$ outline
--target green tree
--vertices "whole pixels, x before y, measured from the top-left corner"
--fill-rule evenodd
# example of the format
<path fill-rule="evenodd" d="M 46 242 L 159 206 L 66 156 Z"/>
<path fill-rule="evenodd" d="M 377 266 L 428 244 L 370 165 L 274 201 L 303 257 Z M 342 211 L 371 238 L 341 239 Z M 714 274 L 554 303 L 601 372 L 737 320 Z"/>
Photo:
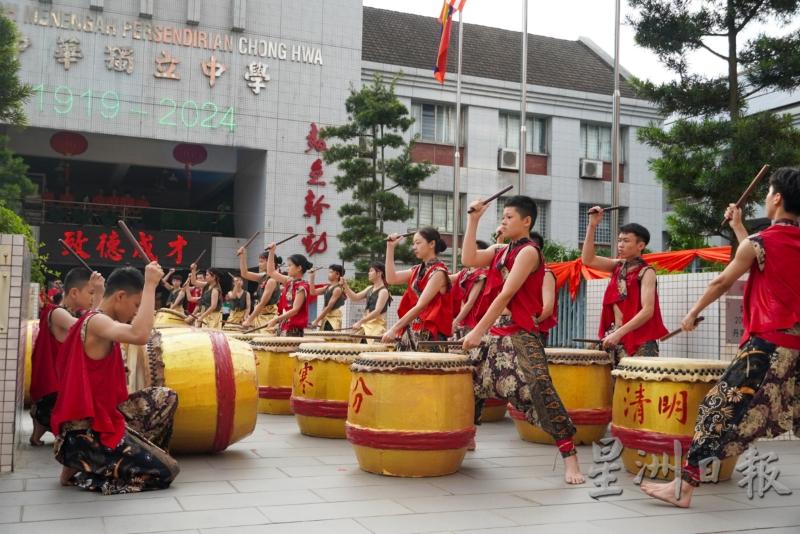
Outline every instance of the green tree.
<path fill-rule="evenodd" d="M 779 36 L 762 34 L 745 42 L 741 33 L 755 23 L 769 22 L 782 27 L 800 12 L 800 0 L 629 0 L 629 4 L 638 10 L 638 15 L 628 19 L 634 28 L 636 43 L 655 52 L 663 65 L 678 76 L 676 80 L 659 84 L 635 78 L 631 80 L 639 96 L 653 102 L 665 116 L 677 116 L 666 130 L 654 125 L 639 130 L 639 139 L 661 151 L 661 156 L 650 163 L 655 173 L 664 186 L 676 214 L 669 224 L 671 237 L 675 243 L 696 241 L 698 234 L 717 235 L 734 240 L 727 226 L 721 233 L 718 227 L 728 203 L 735 201 L 763 164 L 768 163 L 774 167 L 800 163 L 800 131 L 794 128 L 790 118 L 769 113 L 745 114 L 747 98 L 759 91 L 791 89 L 800 84 L 800 35 Z M 717 76 L 690 72 L 690 53 L 706 50 L 725 65 L 725 74 Z M 749 200 L 744 209 L 749 216 L 765 189 L 763 185 Z M 718 40 L 724 40 L 724 50 L 715 49 Z"/>
<path fill-rule="evenodd" d="M 412 143 L 407 143 L 403 136 L 413 123 L 408 110 L 396 96 L 395 89 L 399 76 L 387 83 L 377 74 L 370 83 L 359 90 L 352 89 L 345 105 L 349 120 L 346 124 L 324 128 L 321 132 L 321 137 L 339 139 L 342 143 L 330 146 L 324 157 L 327 164 L 336 164 L 340 172 L 333 181 L 338 192 L 349 191 L 353 199 L 338 210 L 344 229 L 338 236 L 343 245 L 338 255 L 345 261 L 355 261 L 358 271 L 365 271 L 369 262 L 382 256 L 385 248 L 384 223 L 388 221 L 405 221 L 413 217 L 413 212 L 402 198 L 390 190 L 398 187 L 408 193 L 416 190 L 420 183 L 435 172 L 436 168 L 428 163 L 414 163 L 411 158 Z M 411 258 L 408 246 L 399 246 L 395 254 L 399 260 L 408 262 Z M 388 158 L 387 151 L 397 156 Z"/>

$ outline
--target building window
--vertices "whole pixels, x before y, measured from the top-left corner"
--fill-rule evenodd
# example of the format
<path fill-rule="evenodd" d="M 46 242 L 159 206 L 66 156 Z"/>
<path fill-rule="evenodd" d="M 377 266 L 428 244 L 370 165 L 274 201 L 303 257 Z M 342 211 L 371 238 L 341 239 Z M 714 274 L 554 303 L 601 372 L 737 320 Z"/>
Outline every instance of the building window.
<path fill-rule="evenodd" d="M 499 148 L 506 148 L 514 150 L 519 150 L 519 139 L 520 131 L 519 114 L 501 112 L 499 116 Z M 546 136 L 547 128 L 547 120 L 542 118 L 534 117 L 527 117 L 526 153 L 537 154 L 547 154 Z"/>
<path fill-rule="evenodd" d="M 455 107 L 450 105 L 419 103 L 412 103 L 411 108 L 411 114 L 415 121 L 411 128 L 411 132 L 412 136 L 419 135 L 422 142 L 442 144 L 454 144 L 455 120 Z M 464 138 L 463 133 L 463 107 L 462 110 L 462 142 Z"/>
<path fill-rule="evenodd" d="M 609 246 L 612 244 L 611 233 L 611 216 L 608 214 L 603 217 L 601 222 L 598 226 L 595 233 L 595 244 Z M 579 204 L 579 242 L 584 242 L 586 235 L 586 230 L 589 220 L 588 210 L 598 204 L 582 204 Z M 623 208 L 619 210 L 619 221 L 620 225 L 626 224 L 627 218 L 627 209 Z M 600 205 L 604 208 L 610 207 L 607 205 Z M 614 243 L 617 243 L 615 238 Z"/>
<path fill-rule="evenodd" d="M 452 193 L 428 192 L 418 192 L 409 195 L 409 207 L 414 210 L 415 215 L 409 222 L 412 226 L 416 220 L 416 228 L 431 226 L 442 232 L 453 232 L 453 198 Z M 460 231 L 463 232 L 463 226 Z"/>
<path fill-rule="evenodd" d="M 549 202 L 542 200 L 534 200 L 537 207 L 537 218 L 535 224 L 534 222 L 533 230 L 541 234 L 546 240 L 548 237 L 548 228 Z M 502 222 L 504 206 L 506 198 L 502 197 L 497 200 L 497 222 L 498 226 Z M 491 229 L 493 233 L 496 227 Z"/>
<path fill-rule="evenodd" d="M 591 124 L 583 123 L 580 130 L 581 156 L 583 158 L 609 162 L 612 160 L 611 151 L 611 126 L 605 125 Z M 620 161 L 625 162 L 625 145 L 624 140 L 625 129 L 622 127 L 620 135 Z"/>

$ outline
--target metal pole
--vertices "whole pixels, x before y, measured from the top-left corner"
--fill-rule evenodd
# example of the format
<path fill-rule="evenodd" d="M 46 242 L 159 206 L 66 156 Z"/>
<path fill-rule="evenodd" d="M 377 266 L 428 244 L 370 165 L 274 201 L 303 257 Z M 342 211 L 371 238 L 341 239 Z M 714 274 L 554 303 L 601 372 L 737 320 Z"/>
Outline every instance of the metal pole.
<path fill-rule="evenodd" d="M 612 176 L 611 205 L 615 206 L 619 206 L 619 182 L 620 146 L 620 76 L 619 78 L 620 64 L 619 58 L 620 52 L 620 0 L 615 0 L 615 28 L 614 61 L 614 88 L 612 108 L 612 130 L 611 134 L 612 152 Z M 619 233 L 619 210 L 611 212 L 611 250 L 613 255 L 615 248 L 614 244 Z"/>
<path fill-rule="evenodd" d="M 453 174 L 454 178 L 453 187 L 453 244 L 452 271 L 456 272 L 458 264 L 458 256 L 459 244 L 458 240 L 461 214 L 460 203 L 460 176 L 461 156 L 460 152 L 461 130 L 461 83 L 462 61 L 463 25 L 463 15 L 462 10 L 459 10 L 458 31 L 458 51 L 456 89 L 455 131 L 454 164 Z"/>
<path fill-rule="evenodd" d="M 526 162 L 526 135 L 527 131 L 526 127 L 527 109 L 527 60 L 528 38 L 528 0 L 523 0 L 522 13 L 522 43 L 521 66 L 521 88 L 520 111 L 520 118 L 519 171 L 519 194 L 524 194 L 525 190 Z"/>

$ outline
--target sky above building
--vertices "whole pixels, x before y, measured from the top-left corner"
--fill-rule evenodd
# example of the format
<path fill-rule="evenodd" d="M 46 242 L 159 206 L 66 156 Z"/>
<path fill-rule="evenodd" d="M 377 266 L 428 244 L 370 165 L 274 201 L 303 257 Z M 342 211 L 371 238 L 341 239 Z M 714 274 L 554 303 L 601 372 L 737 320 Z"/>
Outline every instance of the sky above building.
<path fill-rule="evenodd" d="M 614 45 L 614 0 L 529 0 L 528 33 L 572 40 L 587 36 L 613 57 Z M 620 59 L 622 66 L 637 76 L 655 81 L 667 81 L 675 76 L 663 67 L 653 53 L 635 44 L 633 28 L 625 22 L 626 16 L 635 16 L 635 11 L 622 0 L 622 27 L 620 37 Z M 468 0 L 463 15 L 465 24 L 478 24 L 521 31 L 522 0 Z M 441 0 L 363 0 L 363 5 L 434 17 L 438 16 L 442 4 Z M 727 64 L 707 51 L 700 51 L 691 56 L 691 71 L 709 74 L 727 72 Z M 775 23 L 754 25 L 741 35 L 745 39 L 750 39 L 763 32 L 773 35 L 781 35 L 800 29 L 800 20 L 796 20 L 784 28 Z M 715 50 L 725 53 L 728 44 L 723 37 L 709 43 Z M 430 58 L 433 67 L 434 58 Z M 470 37 L 465 35 L 465 41 Z"/>

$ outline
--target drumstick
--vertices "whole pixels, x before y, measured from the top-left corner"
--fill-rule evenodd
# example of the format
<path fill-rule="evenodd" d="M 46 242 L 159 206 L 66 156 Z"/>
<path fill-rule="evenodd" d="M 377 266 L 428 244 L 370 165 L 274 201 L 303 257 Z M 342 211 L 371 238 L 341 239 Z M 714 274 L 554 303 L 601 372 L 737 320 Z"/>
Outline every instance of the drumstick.
<path fill-rule="evenodd" d="M 481 203 L 486 206 L 489 203 L 493 201 L 512 189 L 513 189 L 513 185 L 509 185 L 500 191 L 492 195 Z M 471 213 L 475 211 L 471 206 L 468 210 L 468 213 Z"/>
<path fill-rule="evenodd" d="M 275 247 L 291 240 L 299 236 L 301 234 L 293 234 L 293 235 L 280 241 L 276 243 L 275 242 Z"/>
<path fill-rule="evenodd" d="M 417 342 L 417 346 L 434 346 L 438 345 L 453 346 L 461 347 L 463 345 L 463 341 L 455 341 L 449 340 L 447 341 L 421 341 Z"/>
<path fill-rule="evenodd" d="M 740 197 L 735 205 L 737 208 L 741 208 L 746 201 L 749 196 L 762 179 L 768 174 L 770 167 L 768 164 L 765 164 L 751 182 L 745 191 Z M 720 232 L 724 226 L 726 222 L 730 221 L 726 218 L 724 218 L 719 227 Z"/>
<path fill-rule="evenodd" d="M 91 272 L 95 272 L 83 259 L 79 254 L 75 251 L 62 239 L 58 239 L 58 242 L 70 253 L 81 263 L 83 267 L 84 267 Z"/>
<path fill-rule="evenodd" d="M 384 338 L 381 336 L 363 335 L 354 333 L 352 334 L 348 334 L 347 337 L 355 338 L 360 339 L 365 339 L 380 340 Z"/>
<path fill-rule="evenodd" d="M 193 263 L 194 265 L 198 265 L 200 260 L 201 260 L 206 253 L 206 249 L 204 249 Z"/>
<path fill-rule="evenodd" d="M 140 243 L 135 238 L 133 234 L 124 221 L 118 219 L 118 225 L 127 238 L 136 249 L 142 259 L 145 263 L 145 265 L 149 264 L 151 260 L 149 256 L 145 252 Z"/>
<path fill-rule="evenodd" d="M 414 232 L 410 232 L 403 234 L 400 235 L 395 241 L 400 239 L 414 235 L 416 232 L 415 230 Z M 387 237 L 385 240 L 387 242 L 391 241 L 390 240 L 388 236 Z"/>
<path fill-rule="evenodd" d="M 682 328 L 678 328 L 668 333 L 657 341 L 662 342 L 670 339 L 675 336 L 681 333 L 683 330 Z M 700 316 L 695 319 L 694 324 L 696 326 L 704 320 L 704 316 Z"/>
<path fill-rule="evenodd" d="M 610 206 L 612 207 L 605 208 L 601 208 L 605 214 L 606 211 L 607 212 L 614 211 L 618 210 L 622 208 L 622 206 Z M 587 210 L 587 214 L 597 213 L 597 211 L 593 209 Z"/>
<path fill-rule="evenodd" d="M 244 244 L 241 248 L 245 249 L 257 238 L 260 233 L 260 231 L 256 231 Z"/>
<path fill-rule="evenodd" d="M 243 331 L 242 334 L 246 334 L 250 333 L 269 327 L 269 323 L 263 325 Z M 274 328 L 274 325 L 271 327 Z"/>

